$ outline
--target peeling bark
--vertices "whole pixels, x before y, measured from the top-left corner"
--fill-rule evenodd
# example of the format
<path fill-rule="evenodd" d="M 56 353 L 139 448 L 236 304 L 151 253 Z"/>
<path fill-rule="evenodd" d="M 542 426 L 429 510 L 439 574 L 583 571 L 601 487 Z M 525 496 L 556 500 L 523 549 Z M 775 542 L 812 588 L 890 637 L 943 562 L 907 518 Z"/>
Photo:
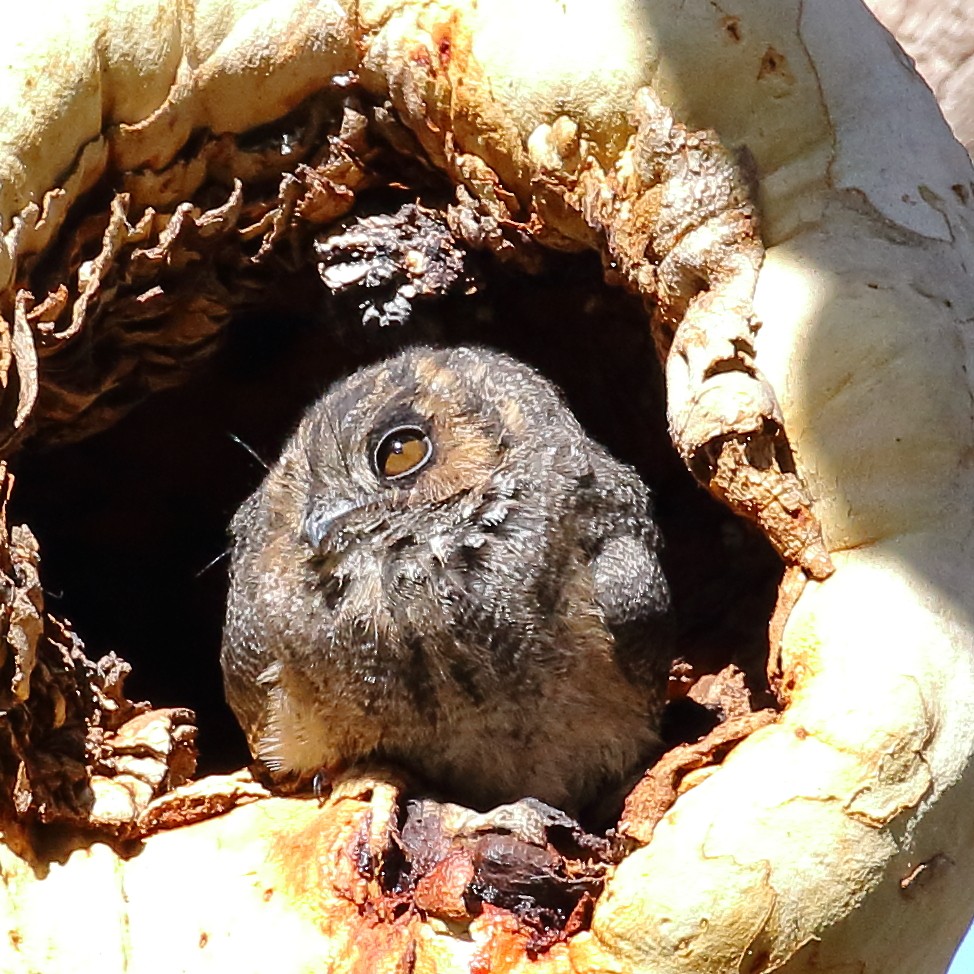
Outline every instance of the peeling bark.
<path fill-rule="evenodd" d="M 193 713 L 180 708 L 155 710 L 145 703 L 135 705 L 124 696 L 124 684 L 131 667 L 113 654 L 93 663 L 84 656 L 82 643 L 68 625 L 45 612 L 38 545 L 27 527 L 19 525 L 7 530 L 6 505 L 14 479 L 0 463 L 0 582 L 3 586 L 0 670 L 3 682 L 0 760 L 0 802 L 5 814 L 23 824 L 67 824 L 77 828 L 100 830 L 114 838 L 127 838 L 139 833 L 138 818 L 155 797 L 189 780 L 195 772 L 195 730 Z"/>
<path fill-rule="evenodd" d="M 223 324 L 281 270 L 322 265 L 326 284 L 375 271 L 392 291 L 389 321 L 462 280 L 461 252 L 476 249 L 530 268 L 549 250 L 599 249 L 609 278 L 644 298 L 666 367 L 671 431 L 677 451 L 707 488 L 761 527 L 790 566 L 773 625 L 770 674 L 787 705 L 776 718 L 737 710 L 704 741 L 685 745 L 645 778 L 628 805 L 623 831 L 638 844 L 602 882 L 601 869 L 509 830 L 475 838 L 461 829 L 399 890 L 386 882 L 396 837 L 395 783 L 367 778 L 319 802 L 269 796 L 245 775 L 192 783 L 192 715 L 125 701 L 119 660 L 86 661 L 78 637 L 45 611 L 37 546 L 27 527 L 1 528 L 3 720 L 0 724 L 0 790 L 8 840 L 0 849 L 12 933 L 1 963 L 53 970 L 78 963 L 74 936 L 49 937 L 51 898 L 91 896 L 129 939 L 97 969 L 266 969 L 286 961 L 293 970 L 702 971 L 787 969 L 938 970 L 970 913 L 972 712 L 970 410 L 971 233 L 974 175 L 926 92 L 857 3 L 834 0 L 818 5 L 749 0 L 731 15 L 702 2 L 530 3 L 362 6 L 277 4 L 118 8 L 90 0 L 40 37 L 25 11 L 7 24 L 12 37 L 33 37 L 11 60 L 0 129 L 0 430 L 10 456 L 27 437 L 48 444 L 103 429 L 148 393 L 178 381 L 216 346 Z M 354 210 L 366 191 L 394 184 L 416 194 L 425 208 L 388 225 Z M 551 904 L 511 907 L 538 876 L 575 896 L 558 902 L 558 924 L 535 921 Z M 439 240 L 443 265 L 411 258 L 410 227 Z M 162 939 L 153 905 L 168 883 L 181 890 Z M 918 901 L 938 920 L 919 946 L 909 930 Z M 93 826 L 113 842 L 142 842 L 128 859 L 90 837 Z"/>

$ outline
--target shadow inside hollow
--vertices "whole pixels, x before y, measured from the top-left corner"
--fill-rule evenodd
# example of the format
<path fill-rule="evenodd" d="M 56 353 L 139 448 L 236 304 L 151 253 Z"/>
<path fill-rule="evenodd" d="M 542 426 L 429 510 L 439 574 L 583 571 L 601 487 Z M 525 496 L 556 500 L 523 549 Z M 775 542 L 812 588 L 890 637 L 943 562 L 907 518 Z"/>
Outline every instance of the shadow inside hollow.
<path fill-rule="evenodd" d="M 514 273 L 493 265 L 484 269 L 479 293 L 441 299 L 417 309 L 408 325 L 368 332 L 358 323 L 356 305 L 327 297 L 317 277 L 291 280 L 274 291 L 266 309 L 231 323 L 222 348 L 201 372 L 180 387 L 154 396 L 108 430 L 78 443 L 46 450 L 38 443 L 29 444 L 13 462 L 17 483 L 11 507 L 13 522 L 27 522 L 39 539 L 49 611 L 72 620 L 93 658 L 113 650 L 134 664 L 128 692 L 160 706 L 189 706 L 196 711 L 201 732 L 201 772 L 232 770 L 249 759 L 242 735 L 224 701 L 218 657 L 226 586 L 227 525 L 238 505 L 258 484 L 266 471 L 233 437 L 237 437 L 270 464 L 307 406 L 334 380 L 408 342 L 479 343 L 499 348 L 535 366 L 562 388 L 571 407 L 590 433 L 621 459 L 634 465 L 655 492 L 658 517 L 666 543 L 665 561 L 681 622 L 680 653 L 704 669 L 717 669 L 733 658 L 759 681 L 766 652 L 766 629 L 781 563 L 762 538 L 699 489 L 671 449 L 666 429 L 661 376 L 641 305 L 626 294 L 606 287 L 595 255 L 560 257 L 538 277 Z"/>

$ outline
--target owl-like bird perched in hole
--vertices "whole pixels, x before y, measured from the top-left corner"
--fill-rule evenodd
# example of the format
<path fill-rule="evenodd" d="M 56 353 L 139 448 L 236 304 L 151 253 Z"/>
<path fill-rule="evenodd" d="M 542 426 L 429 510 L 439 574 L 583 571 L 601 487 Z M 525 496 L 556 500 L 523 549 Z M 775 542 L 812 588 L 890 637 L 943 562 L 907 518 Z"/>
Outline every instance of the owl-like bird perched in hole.
<path fill-rule="evenodd" d="M 417 774 L 444 796 L 482 809 L 529 795 L 572 812 L 591 804 L 655 754 L 671 653 L 671 596 L 658 559 L 659 539 L 648 491 L 635 472 L 590 439 L 549 382 L 513 358 L 480 348 L 414 347 L 339 381 L 309 409 L 259 489 L 243 504 L 232 523 L 234 545 L 222 659 L 227 695 L 255 754 L 272 772 L 330 776 L 349 766 L 375 761 Z"/>

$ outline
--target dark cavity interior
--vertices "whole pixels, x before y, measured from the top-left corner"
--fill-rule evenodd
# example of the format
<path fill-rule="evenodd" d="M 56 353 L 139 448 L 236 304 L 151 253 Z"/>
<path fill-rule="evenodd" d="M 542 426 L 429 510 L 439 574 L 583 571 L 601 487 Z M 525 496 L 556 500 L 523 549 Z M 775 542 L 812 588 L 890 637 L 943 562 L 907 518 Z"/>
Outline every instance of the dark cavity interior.
<path fill-rule="evenodd" d="M 50 449 L 30 441 L 11 462 L 17 481 L 11 506 L 12 523 L 28 523 L 39 539 L 48 610 L 71 621 L 93 659 L 113 650 L 134 665 L 128 695 L 162 706 L 190 706 L 199 716 L 200 772 L 230 771 L 249 761 L 243 738 L 224 700 L 218 658 L 227 580 L 226 527 L 236 508 L 261 480 L 264 470 L 235 437 L 270 464 L 306 406 L 334 380 L 408 342 L 476 342 L 500 348 L 533 365 L 561 387 L 580 421 L 618 457 L 634 465 L 655 492 L 658 516 L 666 542 L 665 560 L 680 617 L 680 652 L 697 673 L 714 672 L 734 660 L 759 690 L 767 652 L 766 629 L 782 567 L 761 534 L 718 504 L 687 473 L 668 440 L 661 374 L 649 334 L 646 312 L 637 300 L 604 284 L 596 255 L 551 256 L 544 271 L 533 276 L 485 261 L 475 293 L 418 301 L 408 324 L 370 330 L 361 324 L 360 294 L 350 299 L 331 298 L 312 271 L 283 280 L 267 294 L 266 306 L 229 324 L 220 351 L 180 387 L 153 396 L 106 431 L 77 443 Z M 676 706 L 668 726 L 672 740 L 689 739 L 700 731 Z"/>

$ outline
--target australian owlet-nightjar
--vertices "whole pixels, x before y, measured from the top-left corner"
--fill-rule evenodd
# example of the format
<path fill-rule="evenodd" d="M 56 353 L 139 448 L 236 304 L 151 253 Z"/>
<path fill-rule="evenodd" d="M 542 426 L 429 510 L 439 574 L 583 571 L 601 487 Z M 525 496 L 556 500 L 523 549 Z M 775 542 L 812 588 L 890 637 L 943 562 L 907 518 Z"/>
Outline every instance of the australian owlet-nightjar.
<path fill-rule="evenodd" d="M 570 811 L 592 804 L 655 753 L 671 652 L 671 611 L 649 492 L 633 469 L 617 461 L 587 435 L 551 384 L 526 365 L 487 349 L 414 347 L 341 380 L 310 408 L 257 491 L 243 504 L 232 522 L 232 568 L 222 659 L 227 695 L 256 756 L 274 773 L 327 774 L 375 760 L 411 771 L 452 800 L 483 808 L 529 795 Z"/>

